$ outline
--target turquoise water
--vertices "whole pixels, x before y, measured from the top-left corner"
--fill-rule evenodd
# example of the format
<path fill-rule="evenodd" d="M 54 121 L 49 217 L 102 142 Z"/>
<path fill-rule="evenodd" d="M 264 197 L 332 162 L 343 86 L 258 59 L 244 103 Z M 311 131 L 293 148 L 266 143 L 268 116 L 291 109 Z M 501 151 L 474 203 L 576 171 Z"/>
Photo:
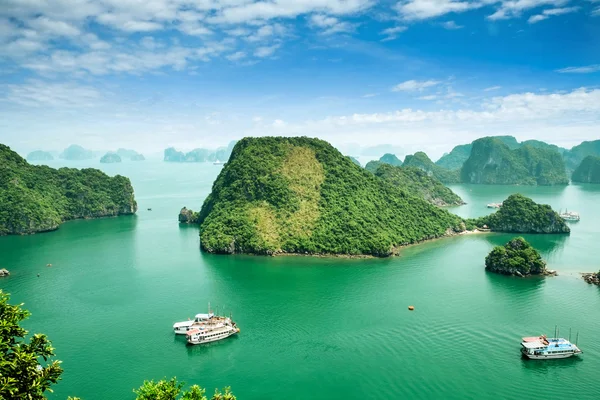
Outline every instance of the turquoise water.
<path fill-rule="evenodd" d="M 213 389 L 230 384 L 239 399 L 309 398 L 318 399 L 346 398 L 545 399 L 600 399 L 598 376 L 600 369 L 600 288 L 586 284 L 578 273 L 600 270 L 596 248 L 600 234 L 600 186 L 575 185 L 563 188 L 514 187 L 462 185 L 452 187 L 469 204 L 451 210 L 462 216 L 478 216 L 490 212 L 484 204 L 500 201 L 517 191 L 557 208 L 579 211 L 583 220 L 572 224 L 571 236 L 525 236 L 559 272 L 559 277 L 520 279 L 485 273 L 483 259 L 493 246 L 505 243 L 513 235 L 495 234 L 469 235 L 434 241 L 404 249 L 397 258 L 356 260 L 289 257 L 214 256 L 200 252 L 197 228 L 177 225 L 177 214 L 182 206 L 199 209 L 221 167 L 210 164 L 173 164 L 151 161 L 108 165 L 55 161 L 49 165 L 95 166 L 111 174 L 119 173 L 131 177 L 140 209 L 137 216 L 65 223 L 57 232 L 29 236 L 0 238 L 0 267 L 9 268 L 12 276 L 0 280 L 0 286 L 34 313 L 25 326 L 33 332 L 46 332 L 66 370 L 51 399 L 79 396 L 85 399 L 134 399 L 132 390 L 145 380 L 172 376 Z M 171 324 L 205 311 L 208 302 L 233 316 L 242 330 L 239 336 L 204 346 L 186 346 L 184 338 L 172 335 Z M 520 359 L 519 337 L 553 333 L 557 323 L 566 337 L 570 327 L 579 332 L 582 357 L 544 362 Z"/>

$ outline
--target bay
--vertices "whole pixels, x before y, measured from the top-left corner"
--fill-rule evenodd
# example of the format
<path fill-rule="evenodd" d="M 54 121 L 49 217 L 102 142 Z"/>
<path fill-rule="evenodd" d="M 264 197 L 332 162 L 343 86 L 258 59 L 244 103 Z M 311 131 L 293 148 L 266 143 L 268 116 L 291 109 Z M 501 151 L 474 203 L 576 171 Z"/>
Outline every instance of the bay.
<path fill-rule="evenodd" d="M 209 392 L 229 384 L 239 399 L 304 398 L 395 398 L 496 399 L 500 398 L 599 399 L 597 376 L 600 369 L 600 288 L 585 283 L 578 273 L 600 270 L 596 249 L 600 233 L 600 186 L 537 187 L 457 185 L 451 187 L 469 204 L 451 210 L 465 218 L 491 213 L 484 205 L 502 200 L 517 191 L 556 208 L 580 211 L 582 221 L 571 224 L 571 236 L 525 235 L 526 239 L 541 251 L 550 268 L 560 271 L 558 277 L 518 279 L 486 273 L 483 264 L 486 253 L 515 235 L 497 234 L 465 235 L 404 248 L 400 256 L 387 259 L 352 259 L 288 257 L 216 256 L 200 252 L 197 227 L 177 225 L 177 214 L 183 205 L 198 211 L 221 167 L 210 164 L 180 164 L 149 160 L 137 163 L 105 164 L 56 160 L 48 166 L 97 167 L 112 175 L 119 173 L 132 179 L 140 211 L 134 216 L 64 223 L 58 231 L 40 235 L 0 237 L 0 267 L 10 269 L 11 277 L 0 279 L 0 288 L 11 293 L 13 303 L 23 302 L 33 315 L 25 324 L 27 329 L 48 334 L 66 371 L 50 399 L 78 396 L 84 399 L 134 399 L 133 389 L 145 380 L 172 377 L 207 387 Z M 204 346 L 186 346 L 184 338 L 172 335 L 171 324 L 205 311 L 208 303 L 233 316 L 241 329 L 239 336 Z M 558 323 L 562 336 L 579 331 L 582 357 L 544 362 L 520 359 L 519 337 L 553 332 Z"/>

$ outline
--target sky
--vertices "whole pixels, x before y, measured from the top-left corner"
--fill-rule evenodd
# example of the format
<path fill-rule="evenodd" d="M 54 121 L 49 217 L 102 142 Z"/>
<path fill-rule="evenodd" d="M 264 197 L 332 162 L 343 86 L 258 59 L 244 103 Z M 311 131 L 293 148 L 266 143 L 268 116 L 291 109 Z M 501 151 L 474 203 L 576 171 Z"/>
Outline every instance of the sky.
<path fill-rule="evenodd" d="M 535 139 L 570 147 L 584 140 L 600 139 L 600 0 L 407 0 L 378 2 L 361 0 L 0 0 L 0 141 L 18 151 L 60 150 L 73 143 L 94 149 L 132 148 L 145 153 L 160 152 L 169 145 L 186 151 L 197 147 L 215 148 L 245 136 L 308 136 L 326 139 L 347 154 L 356 155 L 390 151 L 403 155 L 424 149 L 434 160 L 455 146 L 486 135 L 509 134 L 520 140 Z"/>

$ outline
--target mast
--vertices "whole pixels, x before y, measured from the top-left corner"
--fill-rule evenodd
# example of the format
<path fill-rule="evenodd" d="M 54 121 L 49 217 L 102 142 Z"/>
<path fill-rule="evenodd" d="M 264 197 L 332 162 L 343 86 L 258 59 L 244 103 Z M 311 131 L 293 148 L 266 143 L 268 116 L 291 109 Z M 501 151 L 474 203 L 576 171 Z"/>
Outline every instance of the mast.
<path fill-rule="evenodd" d="M 571 327 L 569 330 L 569 342 L 571 342 Z"/>
<path fill-rule="evenodd" d="M 554 338 L 557 338 L 557 325 L 555 325 L 555 331 Z"/>
<path fill-rule="evenodd" d="M 578 342 L 579 332 L 577 332 L 576 339 L 576 346 L 578 346 Z"/>

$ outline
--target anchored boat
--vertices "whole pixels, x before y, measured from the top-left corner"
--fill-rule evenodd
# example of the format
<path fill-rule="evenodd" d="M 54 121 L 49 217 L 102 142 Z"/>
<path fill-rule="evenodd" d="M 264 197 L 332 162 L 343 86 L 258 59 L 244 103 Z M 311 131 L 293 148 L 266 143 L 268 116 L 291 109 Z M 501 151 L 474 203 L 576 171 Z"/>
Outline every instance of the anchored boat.
<path fill-rule="evenodd" d="M 213 328 L 199 328 L 190 330 L 186 334 L 188 343 L 193 345 L 197 344 L 208 343 L 224 339 L 228 337 L 236 334 L 240 332 L 240 330 L 235 323 L 230 321 L 230 322 L 223 325 L 219 327 Z"/>
<path fill-rule="evenodd" d="M 493 208 L 497 209 L 502 207 L 502 202 L 500 203 L 491 203 L 487 204 L 487 208 Z"/>
<path fill-rule="evenodd" d="M 550 359 L 567 358 L 582 353 L 582 352 L 577 345 L 564 338 L 554 337 L 556 338 L 547 338 L 545 334 L 538 337 L 526 337 L 522 338 L 521 351 L 524 356 L 531 359 Z"/>
<path fill-rule="evenodd" d="M 208 305 L 208 313 L 204 313 L 196 314 L 193 321 L 189 319 L 186 321 L 176 322 L 173 326 L 174 333 L 183 335 L 194 329 L 214 329 L 228 324 L 232 324 L 231 318 L 229 317 L 215 315 L 211 310 L 210 303 Z"/>
<path fill-rule="evenodd" d="M 568 211 L 566 209 L 564 213 L 562 212 L 559 214 L 561 218 L 562 218 L 567 221 L 578 221 L 580 220 L 580 216 L 579 213 L 572 211 Z"/>

